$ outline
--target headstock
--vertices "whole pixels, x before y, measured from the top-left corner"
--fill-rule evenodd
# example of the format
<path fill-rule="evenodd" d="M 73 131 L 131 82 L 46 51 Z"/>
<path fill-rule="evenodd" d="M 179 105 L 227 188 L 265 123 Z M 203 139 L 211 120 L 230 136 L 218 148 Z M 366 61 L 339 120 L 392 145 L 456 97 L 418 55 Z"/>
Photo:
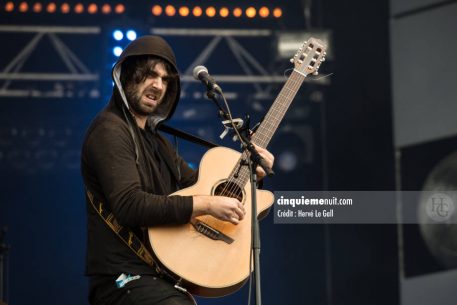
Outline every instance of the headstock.
<path fill-rule="evenodd" d="M 294 63 L 294 70 L 306 76 L 311 73 L 314 75 L 318 75 L 318 70 L 322 62 L 325 61 L 326 49 L 327 47 L 324 42 L 318 39 L 314 38 L 310 38 L 304 42 L 295 55 L 291 60 L 292 63 Z"/>

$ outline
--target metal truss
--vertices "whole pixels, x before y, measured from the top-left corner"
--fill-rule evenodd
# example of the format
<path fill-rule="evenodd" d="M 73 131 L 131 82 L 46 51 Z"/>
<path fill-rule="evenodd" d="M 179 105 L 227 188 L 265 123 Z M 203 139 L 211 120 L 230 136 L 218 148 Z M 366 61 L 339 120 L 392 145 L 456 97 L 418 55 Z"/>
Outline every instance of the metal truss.
<path fill-rule="evenodd" d="M 99 35 L 101 31 L 100 27 L 81 27 L 59 26 L 30 26 L 8 25 L 0 25 L 0 33 L 13 33 L 17 35 L 27 33 L 35 33 L 31 39 L 4 68 L 0 68 L 0 82 L 0 97 L 66 97 L 59 86 L 50 91 L 46 91 L 41 88 L 30 89 L 29 86 L 25 86 L 18 85 L 19 89 L 12 89 L 10 85 L 14 82 L 30 82 L 34 81 L 55 83 L 56 82 L 98 82 L 100 74 L 91 72 L 78 57 L 62 40 L 59 36 L 62 35 L 80 34 L 87 35 Z M 54 49 L 64 64 L 68 72 L 60 73 L 50 73 L 51 68 L 47 71 L 41 71 L 34 73 L 20 72 L 26 62 L 37 48 L 44 37 L 48 37 Z"/>
<path fill-rule="evenodd" d="M 181 78 L 183 84 L 182 88 L 184 93 L 191 83 L 196 82 L 192 75 L 192 70 L 194 66 L 203 64 L 212 56 L 215 49 L 222 41 L 226 42 L 236 59 L 244 74 L 236 75 L 212 75 L 220 83 L 228 83 L 251 84 L 255 87 L 255 95 L 259 97 L 271 98 L 269 93 L 271 89 L 272 85 L 284 83 L 287 79 L 284 75 L 273 75 L 265 69 L 263 65 L 256 60 L 256 58 L 235 38 L 244 37 L 252 37 L 252 39 L 267 39 L 272 42 L 276 32 L 265 29 L 191 29 L 174 28 L 151 28 L 149 33 L 164 36 L 187 36 L 185 37 L 206 36 L 211 37 L 210 41 L 188 67 L 184 72 Z M 329 84 L 329 78 L 322 78 L 313 81 L 324 86 Z"/>

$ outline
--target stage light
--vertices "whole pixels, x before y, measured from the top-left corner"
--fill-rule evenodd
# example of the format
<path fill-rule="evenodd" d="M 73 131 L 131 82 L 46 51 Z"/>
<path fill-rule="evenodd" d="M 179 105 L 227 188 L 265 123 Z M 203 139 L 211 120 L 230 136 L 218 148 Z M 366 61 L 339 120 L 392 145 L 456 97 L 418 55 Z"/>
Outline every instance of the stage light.
<path fill-rule="evenodd" d="M 104 4 L 102 7 L 102 12 L 103 14 L 107 14 L 111 13 L 111 6 L 108 4 Z"/>
<path fill-rule="evenodd" d="M 83 4 L 79 3 L 75 5 L 74 9 L 75 13 L 80 14 L 84 12 L 84 8 Z"/>
<path fill-rule="evenodd" d="M 124 36 L 122 32 L 123 31 L 117 30 L 116 29 L 113 33 L 113 38 L 118 41 L 122 40 Z"/>
<path fill-rule="evenodd" d="M 224 7 L 222 7 L 219 12 L 220 16 L 225 18 L 226 17 L 229 15 L 229 11 L 228 8 Z"/>
<path fill-rule="evenodd" d="M 12 2 L 7 2 L 5 5 L 5 11 L 8 12 L 12 12 L 14 9 L 14 3 Z"/>
<path fill-rule="evenodd" d="M 123 50 L 120 46 L 117 46 L 113 48 L 113 54 L 117 57 L 119 57 L 121 54 Z"/>
<path fill-rule="evenodd" d="M 56 4 L 52 2 L 48 4 L 47 7 L 47 12 L 50 13 L 55 13 L 56 9 Z"/>
<path fill-rule="evenodd" d="M 311 127 L 300 124 L 295 124 L 288 123 L 281 126 L 277 132 L 277 136 L 272 143 L 272 147 L 275 147 L 274 154 L 275 152 L 275 167 L 279 173 L 282 172 L 288 172 L 290 173 L 304 170 L 309 165 L 314 164 L 316 158 L 314 153 L 315 147 L 315 139 L 314 141 L 315 133 Z M 297 116 L 306 115 L 307 114 L 302 114 Z"/>
<path fill-rule="evenodd" d="M 273 16 L 277 18 L 280 18 L 282 15 L 282 10 L 279 8 L 275 8 L 273 11 Z"/>
<path fill-rule="evenodd" d="M 28 3 L 24 2 L 21 2 L 19 6 L 19 11 L 23 13 L 27 12 L 28 10 Z"/>
<path fill-rule="evenodd" d="M 152 14 L 156 16 L 160 16 L 162 14 L 163 10 L 161 6 L 159 5 L 154 5 L 152 8 Z"/>
<path fill-rule="evenodd" d="M 165 8 L 165 12 L 167 16 L 174 16 L 176 14 L 176 10 L 174 6 L 170 5 L 167 5 Z"/>
<path fill-rule="evenodd" d="M 91 3 L 90 5 L 89 3 L 88 10 L 87 8 L 89 14 L 93 14 L 97 13 L 98 9 L 97 5 L 93 3 Z"/>
<path fill-rule="evenodd" d="M 63 3 L 60 8 L 60 9 L 63 14 L 67 14 L 69 13 L 71 9 L 69 4 L 67 3 Z"/>
<path fill-rule="evenodd" d="M 124 13 L 125 11 L 125 6 L 122 4 L 117 4 L 115 7 L 115 13 L 120 14 Z"/>
<path fill-rule="evenodd" d="M 40 13 L 42 10 L 42 4 L 38 2 L 36 3 L 35 3 L 33 7 L 33 11 L 36 13 Z"/>
<path fill-rule="evenodd" d="M 256 14 L 256 9 L 254 7 L 250 7 L 246 9 L 246 16 L 249 18 L 254 18 Z"/>
<path fill-rule="evenodd" d="M 184 6 L 182 7 L 180 7 L 179 10 L 179 14 L 184 17 L 188 16 L 190 11 L 188 7 Z"/>
<path fill-rule="evenodd" d="M 233 11 L 233 15 L 236 17 L 241 17 L 242 13 L 242 9 L 237 7 L 237 9 L 236 7 Z"/>
<path fill-rule="evenodd" d="M 289 172 L 293 170 L 297 167 L 298 162 L 298 158 L 296 154 L 292 151 L 286 151 L 288 150 L 281 152 L 278 156 L 278 165 L 279 169 L 285 172 Z"/>
<path fill-rule="evenodd" d="M 202 15 L 203 11 L 202 11 L 201 7 L 197 6 L 193 8 L 193 15 L 196 17 L 200 17 Z"/>
<path fill-rule="evenodd" d="M 266 7 L 261 7 L 259 10 L 259 15 L 264 18 L 268 17 L 270 12 L 269 13 L 269 9 Z"/>
<path fill-rule="evenodd" d="M 135 40 L 137 37 L 137 33 L 133 30 L 128 30 L 126 34 L 127 39 L 131 41 Z"/>
<path fill-rule="evenodd" d="M 209 17 L 214 17 L 216 13 L 216 9 L 213 7 L 211 6 L 207 8 L 206 11 L 206 15 Z"/>

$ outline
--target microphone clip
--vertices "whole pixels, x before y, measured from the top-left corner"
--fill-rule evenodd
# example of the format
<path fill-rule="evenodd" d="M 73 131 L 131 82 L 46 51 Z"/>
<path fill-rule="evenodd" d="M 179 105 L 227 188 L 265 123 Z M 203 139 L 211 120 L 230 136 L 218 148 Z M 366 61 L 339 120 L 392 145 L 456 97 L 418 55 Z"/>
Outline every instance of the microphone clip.
<path fill-rule="evenodd" d="M 224 130 L 220 136 L 220 139 L 223 139 L 230 131 L 232 134 L 232 140 L 235 142 L 238 138 L 237 134 L 234 132 L 231 119 L 230 121 L 229 119 L 222 121 L 223 127 L 224 125 Z M 244 123 L 243 119 L 239 118 L 235 118 L 234 120 L 233 118 L 233 123 L 238 130 L 240 130 L 244 124 Z"/>

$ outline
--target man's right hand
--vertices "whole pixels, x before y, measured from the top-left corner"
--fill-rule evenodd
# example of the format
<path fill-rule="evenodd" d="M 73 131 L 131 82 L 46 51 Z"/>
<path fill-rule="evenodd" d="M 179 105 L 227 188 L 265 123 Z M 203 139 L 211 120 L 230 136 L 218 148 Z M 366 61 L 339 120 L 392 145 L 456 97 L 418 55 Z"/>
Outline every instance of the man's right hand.
<path fill-rule="evenodd" d="M 234 224 L 238 224 L 245 216 L 246 212 L 242 203 L 238 199 L 222 196 L 209 196 L 197 195 L 193 197 L 193 209 L 192 218 L 203 215 L 210 215 L 215 217 L 221 220 L 230 222 Z"/>

